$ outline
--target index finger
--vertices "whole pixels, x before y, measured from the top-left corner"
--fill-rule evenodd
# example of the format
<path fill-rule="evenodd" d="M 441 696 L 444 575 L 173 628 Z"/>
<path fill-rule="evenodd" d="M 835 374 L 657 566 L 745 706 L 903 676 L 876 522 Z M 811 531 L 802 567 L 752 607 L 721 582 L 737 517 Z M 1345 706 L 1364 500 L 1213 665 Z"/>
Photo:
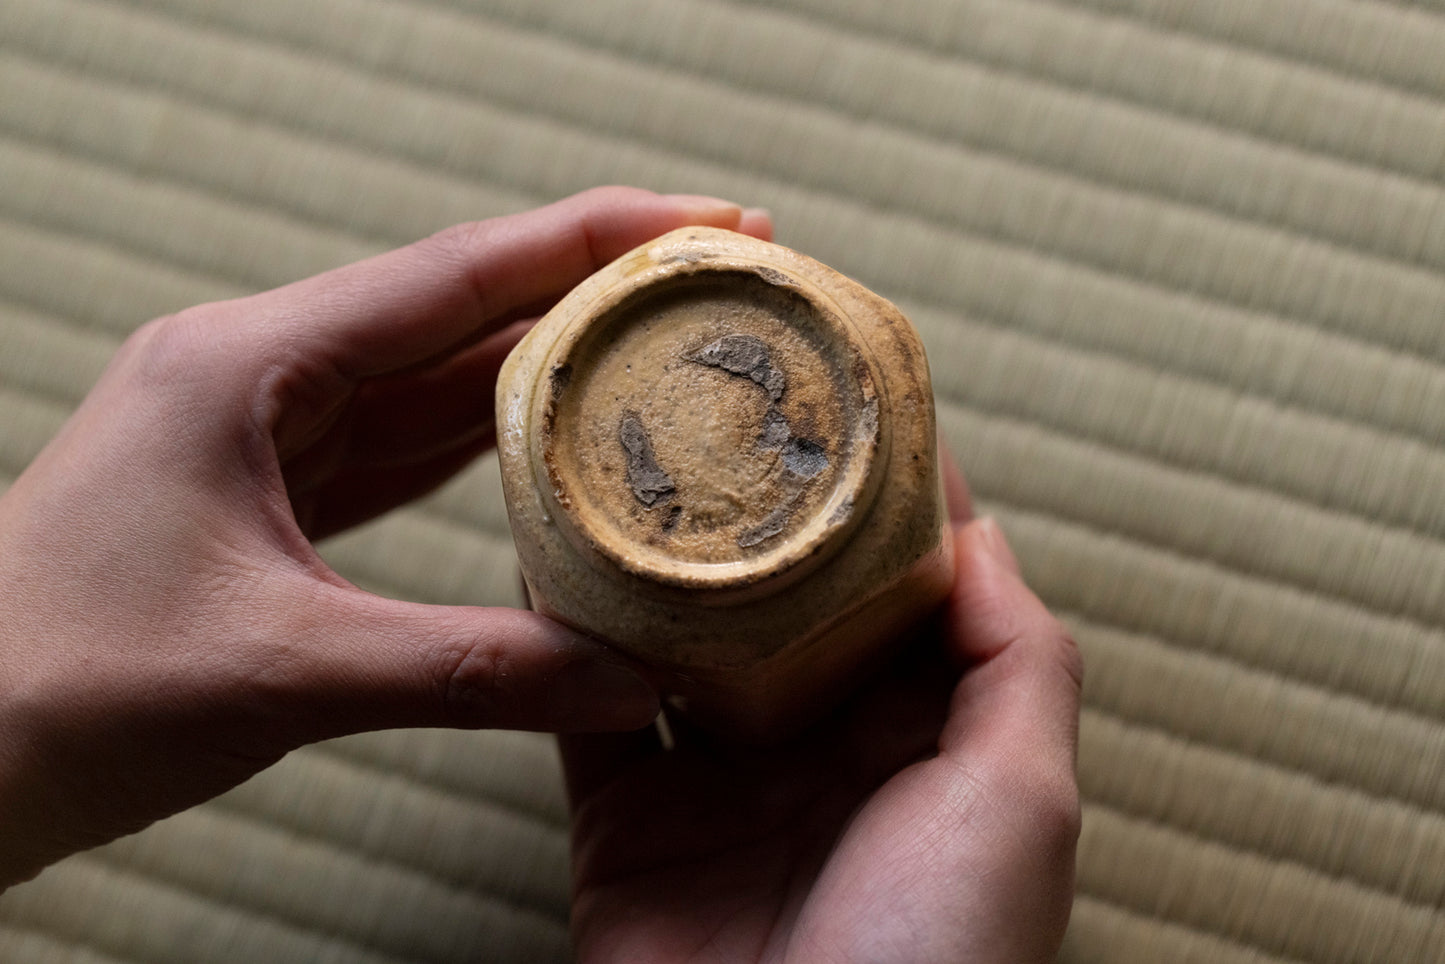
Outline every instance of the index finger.
<path fill-rule="evenodd" d="M 520 309 L 557 299 L 596 270 L 635 247 L 669 230 L 693 224 L 737 229 L 745 219 L 743 209 L 729 202 L 700 196 L 663 195 L 632 188 L 613 187 L 590 190 L 534 211 L 456 226 L 411 245 L 256 296 L 262 317 L 286 331 L 287 355 L 327 363 L 350 381 L 407 368 L 498 330 Z"/>

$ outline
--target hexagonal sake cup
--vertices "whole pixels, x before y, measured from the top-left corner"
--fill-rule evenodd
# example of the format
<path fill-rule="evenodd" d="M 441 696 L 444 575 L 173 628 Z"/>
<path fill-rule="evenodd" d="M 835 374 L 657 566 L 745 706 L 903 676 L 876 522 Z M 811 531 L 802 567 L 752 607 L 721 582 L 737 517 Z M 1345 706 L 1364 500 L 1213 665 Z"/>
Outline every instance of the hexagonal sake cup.
<path fill-rule="evenodd" d="M 913 327 L 894 306 L 849 278 L 787 248 L 716 228 L 683 228 L 628 253 L 578 286 L 536 325 L 507 359 L 497 384 L 498 449 L 510 523 L 532 604 L 538 611 L 606 641 L 645 666 L 674 709 L 708 730 L 747 743 L 776 740 L 817 719 L 901 644 L 909 627 L 945 599 L 953 578 L 952 542 L 941 488 L 933 398 L 924 350 Z"/>

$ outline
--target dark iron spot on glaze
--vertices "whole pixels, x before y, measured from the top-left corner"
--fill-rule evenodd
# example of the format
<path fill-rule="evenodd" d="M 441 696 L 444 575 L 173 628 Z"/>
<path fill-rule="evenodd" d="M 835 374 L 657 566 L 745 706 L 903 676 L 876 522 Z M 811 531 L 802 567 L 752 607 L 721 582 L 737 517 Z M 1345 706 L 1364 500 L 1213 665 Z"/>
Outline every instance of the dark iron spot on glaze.
<path fill-rule="evenodd" d="M 571 364 L 563 363 L 553 367 L 550 374 L 551 392 L 554 401 L 558 399 L 570 383 L 573 370 Z"/>
<path fill-rule="evenodd" d="M 787 388 L 785 375 L 772 361 L 772 351 L 766 342 L 756 336 L 735 334 L 724 336 L 690 355 L 684 356 L 687 360 L 719 369 L 757 384 L 768 394 L 770 402 L 757 443 L 761 451 L 781 451 L 789 494 L 759 524 L 744 531 L 736 539 L 741 549 L 755 546 L 781 533 L 802 496 L 804 485 L 824 472 L 829 462 L 824 446 L 813 440 L 794 436 L 791 425 L 778 406 Z"/>
<path fill-rule="evenodd" d="M 635 498 L 646 508 L 651 509 L 669 500 L 676 491 L 675 482 L 658 464 L 649 438 L 639 416 L 633 412 L 624 412 L 619 425 L 619 440 L 627 455 L 626 477 Z"/>

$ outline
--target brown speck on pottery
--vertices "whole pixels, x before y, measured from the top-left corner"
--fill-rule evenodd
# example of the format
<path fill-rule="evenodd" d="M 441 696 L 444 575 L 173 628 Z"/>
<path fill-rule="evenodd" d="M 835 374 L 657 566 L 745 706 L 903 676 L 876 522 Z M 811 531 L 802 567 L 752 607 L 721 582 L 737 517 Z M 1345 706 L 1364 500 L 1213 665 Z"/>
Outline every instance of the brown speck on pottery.
<path fill-rule="evenodd" d="M 897 308 L 855 282 L 787 248 L 718 229 L 686 227 L 630 252 L 577 287 L 537 324 L 506 361 L 497 385 L 498 444 L 505 497 L 523 575 L 537 610 L 602 639 L 655 670 L 655 681 L 689 719 L 724 736 L 755 742 L 778 738 L 811 721 L 841 697 L 949 591 L 953 562 L 937 462 L 933 396 L 922 345 Z"/>

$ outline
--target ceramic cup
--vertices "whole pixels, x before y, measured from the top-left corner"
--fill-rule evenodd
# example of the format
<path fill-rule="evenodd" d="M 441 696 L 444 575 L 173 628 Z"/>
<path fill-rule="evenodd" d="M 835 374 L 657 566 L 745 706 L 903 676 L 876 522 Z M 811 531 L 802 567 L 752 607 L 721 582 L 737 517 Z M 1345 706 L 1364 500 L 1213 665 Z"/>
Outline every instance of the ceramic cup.
<path fill-rule="evenodd" d="M 906 629 L 947 596 L 954 566 L 938 467 L 933 399 L 924 350 L 913 328 L 895 307 L 845 276 L 787 248 L 718 229 L 686 227 L 632 251 L 579 285 L 539 322 L 507 359 L 497 384 L 498 445 L 505 497 L 522 572 L 535 609 L 608 642 L 647 666 L 675 709 L 716 733 L 751 742 L 777 739 L 816 719 L 904 639 Z"/>

